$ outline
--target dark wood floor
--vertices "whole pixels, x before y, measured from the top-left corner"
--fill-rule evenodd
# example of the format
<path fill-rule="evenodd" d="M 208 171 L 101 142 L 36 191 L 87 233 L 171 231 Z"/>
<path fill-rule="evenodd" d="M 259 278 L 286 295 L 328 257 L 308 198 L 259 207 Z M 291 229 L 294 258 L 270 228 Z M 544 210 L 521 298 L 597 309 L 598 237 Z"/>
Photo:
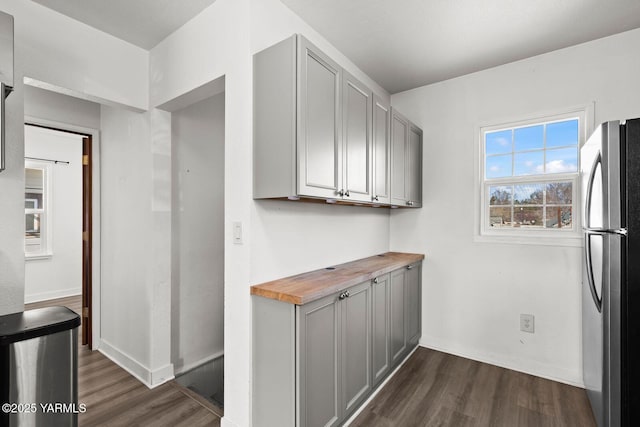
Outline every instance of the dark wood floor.
<path fill-rule="evenodd" d="M 533 427 L 556 426 L 596 427 L 585 391 L 579 388 L 479 362 L 420 347 L 354 421 L 351 427 L 442 426 L 460 427 L 465 426 L 502 426 L 506 427 L 527 426 Z"/>
<path fill-rule="evenodd" d="M 150 390 L 134 377 L 97 351 L 91 351 L 83 346 L 79 346 L 78 355 L 78 402 L 86 405 L 87 411 L 79 416 L 79 426 L 86 426 L 216 426 L 220 426 L 220 417 L 215 413 L 217 409 L 174 381 L 169 382 Z M 78 296 L 30 304 L 26 305 L 25 309 L 30 309 L 58 305 L 66 306 L 78 313 L 81 311 L 81 300 Z"/>

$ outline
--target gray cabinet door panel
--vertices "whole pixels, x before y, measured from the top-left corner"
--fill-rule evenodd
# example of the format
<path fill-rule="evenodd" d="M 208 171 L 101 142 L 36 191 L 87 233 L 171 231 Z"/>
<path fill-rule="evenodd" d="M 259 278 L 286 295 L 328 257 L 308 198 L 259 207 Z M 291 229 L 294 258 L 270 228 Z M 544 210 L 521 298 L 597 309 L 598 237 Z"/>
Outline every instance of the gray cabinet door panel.
<path fill-rule="evenodd" d="M 370 339 L 371 315 L 371 290 L 370 281 L 356 286 L 349 288 L 349 296 L 341 301 L 342 319 L 342 335 L 341 340 L 342 346 L 341 355 L 343 390 L 343 412 L 345 416 L 356 407 L 371 390 L 371 343 Z"/>
<path fill-rule="evenodd" d="M 376 95 L 373 96 L 373 110 L 372 114 L 373 122 L 372 142 L 373 154 L 373 160 L 372 164 L 373 172 L 373 186 L 372 195 L 374 203 L 381 203 L 388 204 L 390 200 L 390 125 L 391 110 L 388 103 Z"/>
<path fill-rule="evenodd" d="M 375 279 L 372 285 L 372 361 L 373 384 L 376 385 L 384 378 L 389 370 L 390 364 L 390 351 L 389 347 L 390 339 L 389 320 L 390 308 L 389 304 L 390 276 L 386 274 Z"/>
<path fill-rule="evenodd" d="M 346 72 L 343 71 L 343 134 L 344 156 L 344 181 L 345 199 L 369 202 L 371 201 L 371 139 L 372 91 Z"/>
<path fill-rule="evenodd" d="M 340 324 L 340 305 L 338 299 L 334 296 L 330 296 L 309 304 L 297 307 L 298 318 L 297 361 L 298 394 L 297 399 L 297 406 L 298 426 L 303 427 L 329 426 L 336 425 L 340 420 L 341 391 L 340 382 L 341 372 L 339 372 Z"/>
<path fill-rule="evenodd" d="M 411 123 L 410 128 L 408 141 L 407 166 L 408 166 L 406 170 L 407 174 L 406 182 L 408 183 L 408 198 L 412 203 L 412 207 L 421 207 L 422 203 L 422 155 L 423 133 L 421 129 Z"/>
<path fill-rule="evenodd" d="M 397 111 L 392 109 L 391 126 L 391 204 L 404 206 L 408 200 L 408 188 L 406 168 L 407 144 L 409 129 L 409 121 Z"/>
<path fill-rule="evenodd" d="M 405 274 L 406 303 L 405 305 L 407 336 L 407 340 L 410 346 L 418 343 L 421 333 L 421 315 L 420 311 L 421 285 L 421 264 L 415 264 L 410 266 L 409 266 Z"/>
<path fill-rule="evenodd" d="M 334 198 L 342 180 L 341 120 L 340 103 L 341 68 L 327 56 L 322 53 L 304 38 L 299 37 L 298 110 L 297 118 L 298 128 L 298 194 L 303 195 Z"/>
<path fill-rule="evenodd" d="M 407 348 L 405 305 L 405 269 L 400 269 L 391 273 L 390 282 L 390 326 L 391 340 L 390 345 L 391 361 L 392 365 L 397 364 L 402 358 Z"/>

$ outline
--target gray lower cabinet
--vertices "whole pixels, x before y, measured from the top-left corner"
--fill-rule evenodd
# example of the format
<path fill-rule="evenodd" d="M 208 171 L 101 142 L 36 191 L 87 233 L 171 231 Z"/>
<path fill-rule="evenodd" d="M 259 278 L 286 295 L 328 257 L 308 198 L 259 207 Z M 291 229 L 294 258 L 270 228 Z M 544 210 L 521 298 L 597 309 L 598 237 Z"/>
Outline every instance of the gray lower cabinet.
<path fill-rule="evenodd" d="M 266 426 L 299 427 L 336 426 L 348 419 L 374 390 L 417 344 L 420 334 L 421 263 L 419 262 L 306 304 L 297 305 L 261 297 L 253 297 L 253 426 L 258 427 Z"/>
<path fill-rule="evenodd" d="M 390 360 L 390 321 L 389 317 L 390 313 L 390 277 L 388 273 L 373 280 L 372 291 L 372 366 L 373 382 L 375 386 L 384 379 L 389 371 L 391 365 Z"/>
<path fill-rule="evenodd" d="M 406 267 L 405 274 L 405 287 L 406 298 L 405 300 L 406 330 L 407 341 L 410 348 L 417 344 L 421 335 L 421 275 L 421 263 L 417 263 Z"/>
<path fill-rule="evenodd" d="M 336 295 L 331 295 L 317 301 L 297 307 L 297 337 L 298 395 L 297 400 L 299 409 L 297 426 L 332 426 L 345 419 L 371 391 L 371 284 L 367 282 L 350 288 L 346 291 Z"/>
<path fill-rule="evenodd" d="M 406 321 L 405 309 L 406 301 L 406 276 L 404 268 L 390 273 L 390 293 L 389 299 L 390 311 L 389 315 L 390 327 L 390 354 L 392 366 L 399 363 L 404 357 L 407 346 Z"/>

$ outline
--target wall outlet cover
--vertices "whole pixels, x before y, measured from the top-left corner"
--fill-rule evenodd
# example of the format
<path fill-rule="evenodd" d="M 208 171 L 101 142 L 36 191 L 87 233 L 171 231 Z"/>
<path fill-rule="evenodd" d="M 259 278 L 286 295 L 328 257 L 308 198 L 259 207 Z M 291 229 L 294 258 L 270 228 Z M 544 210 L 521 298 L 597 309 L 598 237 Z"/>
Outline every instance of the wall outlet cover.
<path fill-rule="evenodd" d="M 534 315 L 530 314 L 520 314 L 520 330 L 524 332 L 534 333 Z"/>

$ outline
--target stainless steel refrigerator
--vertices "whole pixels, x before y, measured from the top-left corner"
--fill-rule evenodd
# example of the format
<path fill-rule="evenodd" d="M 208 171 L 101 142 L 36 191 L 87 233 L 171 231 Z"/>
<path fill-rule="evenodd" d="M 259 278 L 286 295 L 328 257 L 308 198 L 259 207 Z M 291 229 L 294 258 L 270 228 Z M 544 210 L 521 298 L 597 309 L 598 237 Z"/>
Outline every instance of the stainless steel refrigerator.
<path fill-rule="evenodd" d="M 600 427 L 608 426 L 612 427 L 640 425 L 640 393 L 633 389 L 640 379 L 640 320 L 636 307 L 640 306 L 640 118 L 622 122 L 614 121 L 601 124 L 581 149 L 580 155 L 582 186 L 584 245 L 582 296 L 583 367 L 584 381 L 596 421 Z"/>

